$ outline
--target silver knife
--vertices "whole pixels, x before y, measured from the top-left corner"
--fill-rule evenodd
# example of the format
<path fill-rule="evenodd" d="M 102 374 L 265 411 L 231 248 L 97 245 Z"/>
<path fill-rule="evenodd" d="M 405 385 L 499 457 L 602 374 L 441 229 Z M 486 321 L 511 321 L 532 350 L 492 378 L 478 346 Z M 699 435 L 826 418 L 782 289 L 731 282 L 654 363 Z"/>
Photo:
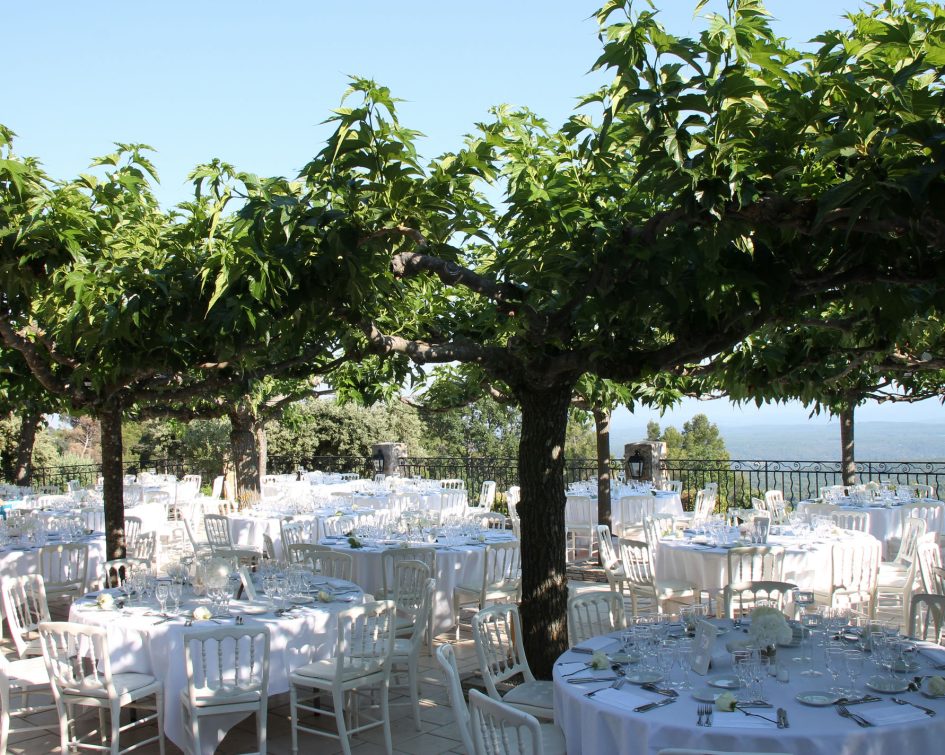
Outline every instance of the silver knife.
<path fill-rule="evenodd" d="M 634 708 L 634 712 L 645 712 L 660 707 L 671 704 L 676 702 L 678 698 L 674 697 L 667 697 L 665 699 L 655 702 L 639 706 Z"/>
<path fill-rule="evenodd" d="M 778 708 L 777 710 L 778 728 L 789 728 L 789 724 L 786 709 L 782 708 Z"/>
<path fill-rule="evenodd" d="M 586 677 L 576 677 L 567 679 L 568 684 L 583 684 L 599 682 L 613 682 L 619 678 L 615 676 L 599 677 Z"/>

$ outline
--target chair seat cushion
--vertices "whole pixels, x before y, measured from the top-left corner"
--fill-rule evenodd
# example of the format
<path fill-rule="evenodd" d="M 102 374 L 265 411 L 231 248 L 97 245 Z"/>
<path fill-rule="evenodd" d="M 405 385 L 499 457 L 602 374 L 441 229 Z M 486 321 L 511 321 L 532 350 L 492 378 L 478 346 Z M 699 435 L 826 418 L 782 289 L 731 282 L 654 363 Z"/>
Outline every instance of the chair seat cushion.
<path fill-rule="evenodd" d="M 410 654 L 412 650 L 412 644 L 410 639 L 404 638 L 396 638 L 394 641 L 393 656 L 406 656 Z"/>
<path fill-rule="evenodd" d="M 132 672 L 112 674 L 113 685 L 118 695 L 129 694 L 155 683 L 155 677 L 147 674 Z M 65 691 L 71 694 L 79 694 L 91 697 L 107 697 L 107 693 L 102 683 L 87 675 L 81 685 L 66 688 Z"/>
<path fill-rule="evenodd" d="M 40 657 L 34 657 L 7 663 L 7 673 L 10 679 L 10 685 L 12 689 L 23 689 L 32 686 L 49 684 L 49 678 L 44 659 Z"/>
<path fill-rule="evenodd" d="M 553 717 L 553 708 L 554 702 L 553 683 L 549 681 L 537 680 L 529 682 L 525 682 L 513 688 L 502 697 L 503 701 L 512 705 L 537 717 L 549 720 Z"/>
<path fill-rule="evenodd" d="M 225 685 L 217 689 L 205 688 L 196 688 L 196 702 L 199 707 L 206 707 L 257 702 L 261 700 L 262 694 L 260 689 L 250 689 L 234 685 Z M 185 704 L 189 703 L 189 692 L 185 688 L 181 693 L 181 699 Z"/>
<path fill-rule="evenodd" d="M 329 680 L 335 679 L 338 669 L 336 659 L 327 659 L 310 663 L 293 670 L 292 676 Z M 345 679 L 351 679 L 379 672 L 383 666 L 382 660 L 375 658 L 349 658 L 343 674 Z"/>
<path fill-rule="evenodd" d="M 670 597 L 692 597 L 695 593 L 695 584 L 683 580 L 663 579 L 658 579 L 655 584 L 656 591 L 661 600 Z"/>

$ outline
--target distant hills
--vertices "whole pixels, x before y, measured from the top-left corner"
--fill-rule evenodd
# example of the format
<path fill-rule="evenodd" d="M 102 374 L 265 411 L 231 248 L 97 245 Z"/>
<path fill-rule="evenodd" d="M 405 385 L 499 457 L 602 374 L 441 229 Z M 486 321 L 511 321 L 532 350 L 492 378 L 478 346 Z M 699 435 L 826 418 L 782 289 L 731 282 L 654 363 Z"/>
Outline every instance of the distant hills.
<path fill-rule="evenodd" d="M 798 460 L 833 461 L 840 459 L 840 436 L 838 423 L 823 424 L 747 425 L 726 426 L 720 423 L 719 428 L 732 460 Z M 902 422 L 864 422 L 855 424 L 855 458 L 861 461 L 945 461 L 945 424 Z M 615 455 L 621 455 L 625 443 L 645 438 L 645 429 L 635 431 L 631 426 L 618 438 L 614 436 L 612 445 Z"/>

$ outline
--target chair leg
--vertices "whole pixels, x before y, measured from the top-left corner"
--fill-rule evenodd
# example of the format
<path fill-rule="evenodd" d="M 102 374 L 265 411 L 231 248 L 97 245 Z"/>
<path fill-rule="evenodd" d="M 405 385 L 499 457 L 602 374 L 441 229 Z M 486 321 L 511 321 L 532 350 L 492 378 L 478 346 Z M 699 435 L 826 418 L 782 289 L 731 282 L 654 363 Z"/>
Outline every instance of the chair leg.
<path fill-rule="evenodd" d="M 291 738 L 291 755 L 298 755 L 298 691 L 295 685 L 290 683 L 290 716 Z"/>
<path fill-rule="evenodd" d="M 417 669 L 418 659 L 414 658 L 408 662 L 408 682 L 411 702 L 416 730 L 421 732 L 421 725 L 419 709 L 419 685 Z"/>
<path fill-rule="evenodd" d="M 388 676 L 382 684 L 381 695 L 381 712 L 383 723 L 383 727 L 385 742 L 385 751 L 387 755 L 392 755 L 393 752 L 389 710 L 389 693 L 390 681 Z"/>
<path fill-rule="evenodd" d="M 258 749 L 259 755 L 267 755 L 267 704 L 261 703 L 259 711 L 257 713 L 257 727 Z"/>
<path fill-rule="evenodd" d="M 349 736 L 345 719 L 346 706 L 344 704 L 344 692 L 339 692 L 332 695 L 335 716 L 339 739 L 342 749 L 343 755 L 351 755 Z"/>
<path fill-rule="evenodd" d="M 110 707 L 110 755 L 119 755 L 120 751 L 120 728 L 121 724 L 120 717 L 121 709 L 116 700 Z"/>
<path fill-rule="evenodd" d="M 0 711 L 0 755 L 7 755 L 7 749 L 10 727 L 10 712 L 5 705 Z"/>
<path fill-rule="evenodd" d="M 155 695 L 155 702 L 157 718 L 156 720 L 158 731 L 159 755 L 165 755 L 164 715 L 164 698 L 163 693 L 159 691 Z"/>

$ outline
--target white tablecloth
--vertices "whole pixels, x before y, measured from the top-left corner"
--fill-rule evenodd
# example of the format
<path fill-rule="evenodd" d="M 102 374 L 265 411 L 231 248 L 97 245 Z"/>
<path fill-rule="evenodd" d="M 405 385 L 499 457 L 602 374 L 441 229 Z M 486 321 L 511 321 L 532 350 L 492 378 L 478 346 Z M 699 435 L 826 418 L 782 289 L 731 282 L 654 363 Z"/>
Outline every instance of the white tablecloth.
<path fill-rule="evenodd" d="M 484 561 L 485 545 L 477 545 L 440 546 L 435 544 L 436 554 L 436 583 L 433 612 L 434 633 L 439 634 L 447 631 L 454 626 L 452 618 L 452 595 L 457 583 L 481 583 Z M 384 551 L 398 546 L 367 546 L 357 549 L 350 548 L 345 541 L 327 540 L 322 542 L 340 552 L 349 553 L 353 556 L 353 571 L 352 578 L 365 592 L 375 594 L 383 588 L 383 555 Z M 510 534 L 494 535 L 495 541 L 508 541 Z M 431 547 L 424 543 L 414 543 L 418 546 Z"/>
<path fill-rule="evenodd" d="M 22 548 L 8 546 L 0 549 L 0 576 L 20 576 L 33 573 L 39 573 L 38 547 Z M 99 533 L 80 540 L 89 545 L 89 552 L 87 589 L 96 582 L 103 563 L 105 559 L 105 539 L 103 534 Z M 57 544 L 59 540 L 51 539 L 46 542 L 50 545 Z M 2 616 L 2 605 L 0 605 L 0 616 Z"/>
<path fill-rule="evenodd" d="M 728 582 L 728 547 L 709 547 L 694 543 L 687 539 L 678 540 L 669 539 L 661 541 L 656 557 L 657 575 L 661 578 L 687 580 L 704 590 L 721 591 Z M 783 536 L 771 534 L 768 539 L 768 545 L 779 545 L 785 547 L 782 580 L 797 584 L 801 589 L 828 592 L 831 579 L 831 554 L 833 544 L 849 538 L 862 538 L 870 536 L 863 533 L 850 533 L 826 540 L 814 539 L 811 534 Z"/>
<path fill-rule="evenodd" d="M 883 543 L 892 538 L 900 538 L 902 534 L 902 509 L 901 504 L 888 506 L 861 504 L 839 504 L 839 510 L 844 511 L 864 511 L 870 515 L 870 533 Z M 814 501 L 799 501 L 797 510 L 802 514 L 805 507 Z M 932 505 L 945 506 L 941 501 L 929 499 L 920 502 Z"/>
<path fill-rule="evenodd" d="M 184 666 L 183 635 L 187 630 L 183 617 L 162 624 L 160 617 L 144 615 L 157 612 L 157 606 L 138 606 L 122 611 L 98 609 L 92 601 L 79 601 L 70 610 L 70 621 L 107 627 L 113 672 L 136 671 L 154 675 L 164 683 L 165 732 L 168 739 L 186 751 L 189 733 L 183 726 L 180 693 L 186 688 L 187 680 Z M 345 602 L 317 603 L 279 619 L 272 614 L 244 616 L 246 626 L 260 624 L 268 628 L 270 635 L 269 694 L 276 694 L 288 691 L 288 673 L 309 661 L 330 658 L 334 652 L 337 633 L 337 613 L 353 604 Z M 235 714 L 208 718 L 201 721 L 201 752 L 208 755 L 214 751 L 227 732 L 246 715 Z M 184 612 L 192 611 L 196 603 L 184 603 Z M 215 627 L 213 623 L 197 624 L 193 627 Z M 233 626 L 236 622 L 223 620 L 223 626 Z M 234 617 L 240 604 L 233 602 Z"/>
<path fill-rule="evenodd" d="M 560 676 L 579 666 L 555 666 L 555 720 L 564 730 L 569 755 L 655 755 L 660 749 L 672 747 L 768 752 L 789 752 L 798 755 L 909 755 L 941 752 L 945 733 L 945 698 L 929 700 L 912 691 L 897 695 L 937 710 L 938 714 L 934 719 L 923 715 L 911 722 L 862 728 L 838 715 L 834 707 L 808 707 L 794 700 L 799 692 L 829 687 L 832 683 L 821 677 L 812 680 L 797 673 L 800 669 L 791 668 L 792 680 L 785 685 L 770 679 L 765 683 L 768 697 L 774 708 L 751 710 L 774 718 L 776 707 L 785 707 L 791 727 L 780 731 L 775 725 L 750 718 L 739 712 L 713 714 L 713 727 L 697 727 L 696 701 L 689 692 L 681 692 L 678 702 L 642 713 L 633 712 L 633 707 L 664 699 L 631 684 L 587 699 L 585 693 L 602 685 L 570 684 Z M 708 675 L 730 671 L 730 657 L 724 650 L 724 642 L 739 633 L 731 631 L 717 639 L 712 671 Z M 588 657 L 569 651 L 560 658 L 561 662 L 587 661 Z M 863 714 L 890 702 L 859 705 L 850 710 Z M 705 686 L 705 680 L 693 674 L 693 687 Z M 779 653 L 791 654 L 791 649 L 782 649 Z"/>

